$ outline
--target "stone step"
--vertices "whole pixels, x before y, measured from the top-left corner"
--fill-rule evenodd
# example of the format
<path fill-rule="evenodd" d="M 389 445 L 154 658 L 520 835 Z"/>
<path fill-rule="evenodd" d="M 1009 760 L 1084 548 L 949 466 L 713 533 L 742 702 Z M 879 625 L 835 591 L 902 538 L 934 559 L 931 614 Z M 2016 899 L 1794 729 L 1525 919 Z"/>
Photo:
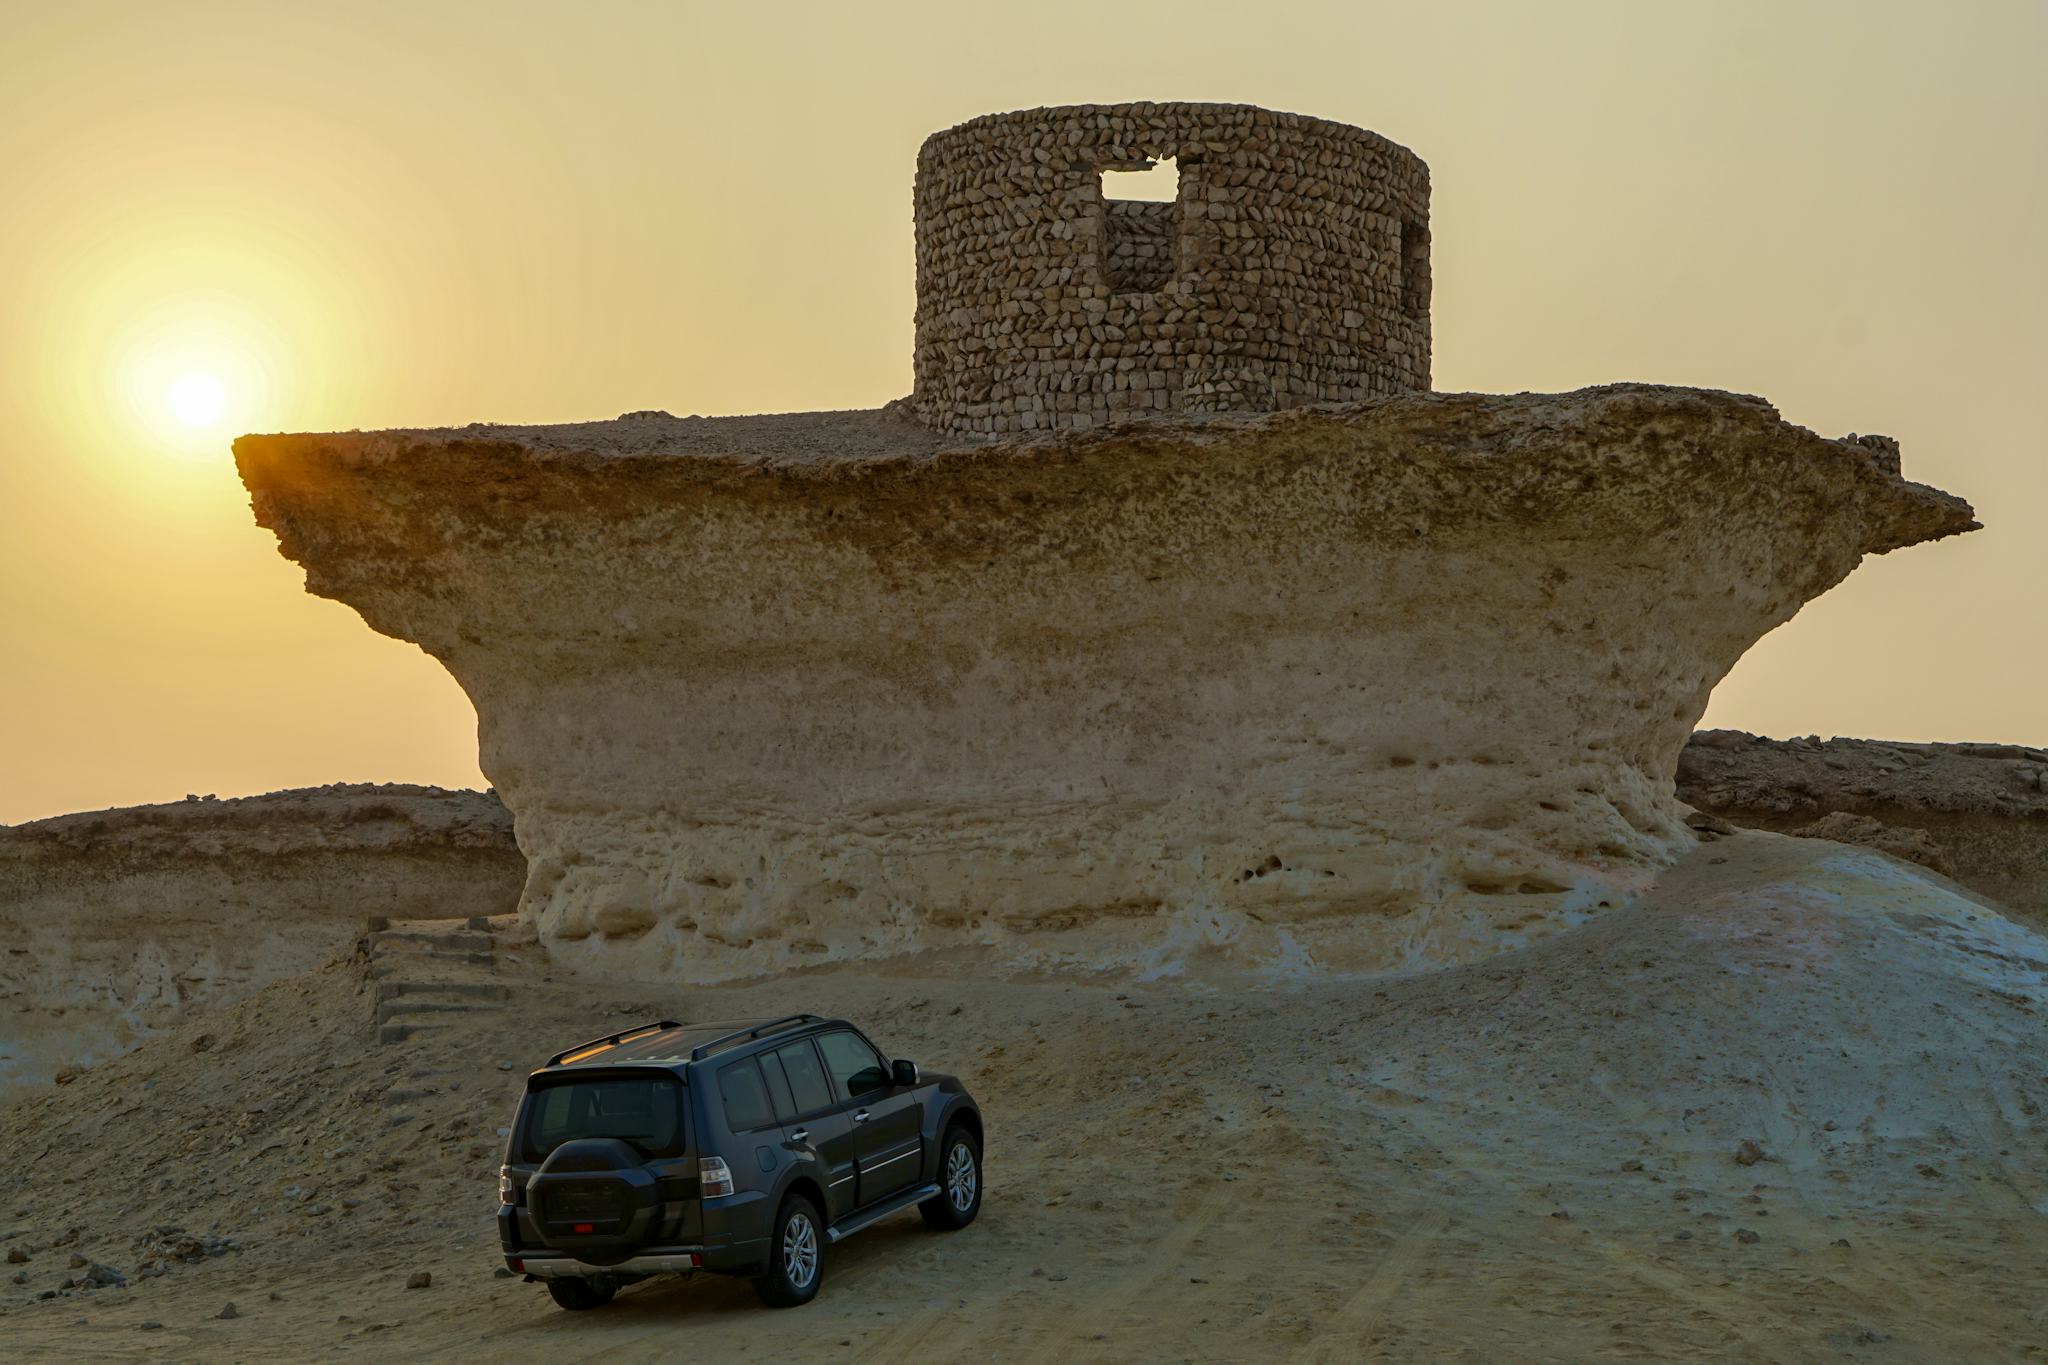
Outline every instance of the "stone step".
<path fill-rule="evenodd" d="M 439 972 L 472 966 L 488 972 L 499 962 L 490 954 L 390 954 L 371 962 L 371 980 L 388 980 L 393 976 L 419 976 L 424 972 Z"/>
<path fill-rule="evenodd" d="M 447 1025 L 428 1023 L 381 1023 L 378 1027 L 378 1040 L 381 1045 L 387 1045 L 404 1042 L 421 1035 L 444 1030 Z"/>
<path fill-rule="evenodd" d="M 383 980 L 376 985 L 375 999 L 380 1002 L 409 996 L 430 995 L 441 995 L 476 1000 L 506 1000 L 510 994 L 508 986 L 487 982 L 397 980 Z"/>
<path fill-rule="evenodd" d="M 382 1025 L 402 1016 L 456 1014 L 461 1013 L 495 1012 L 503 1007 L 497 1002 L 444 1002 L 410 999 L 380 1002 L 376 1008 L 376 1022 Z"/>
<path fill-rule="evenodd" d="M 461 929 L 450 932 L 433 932 L 397 929 L 391 929 L 368 934 L 369 948 L 373 954 L 381 949 L 414 945 L 428 948 L 490 951 L 495 944 L 492 934 Z"/>

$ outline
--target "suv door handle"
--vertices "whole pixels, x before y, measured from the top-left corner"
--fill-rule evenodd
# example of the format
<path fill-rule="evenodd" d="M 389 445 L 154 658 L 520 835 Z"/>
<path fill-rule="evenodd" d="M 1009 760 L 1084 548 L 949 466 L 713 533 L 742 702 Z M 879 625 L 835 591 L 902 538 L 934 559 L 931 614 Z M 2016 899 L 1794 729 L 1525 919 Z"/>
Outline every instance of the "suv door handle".
<path fill-rule="evenodd" d="M 798 1128 L 789 1135 L 791 1141 L 797 1143 L 802 1143 L 808 1141 L 810 1135 L 807 1128 Z"/>
<path fill-rule="evenodd" d="M 864 1108 L 857 1111 L 853 1116 L 853 1122 L 857 1124 L 869 1122 L 870 1116 L 869 1111 Z"/>

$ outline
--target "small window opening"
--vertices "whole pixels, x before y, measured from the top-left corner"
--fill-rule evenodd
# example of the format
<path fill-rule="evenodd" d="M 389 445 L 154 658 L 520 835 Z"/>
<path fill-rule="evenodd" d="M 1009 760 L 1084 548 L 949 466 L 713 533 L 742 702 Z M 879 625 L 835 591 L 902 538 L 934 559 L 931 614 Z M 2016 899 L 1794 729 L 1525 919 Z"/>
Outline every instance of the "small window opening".
<path fill-rule="evenodd" d="M 1148 292 L 1164 288 L 1174 277 L 1178 231 L 1180 178 L 1176 161 L 1168 157 L 1140 170 L 1102 170 L 1101 177 L 1103 238 L 1100 251 L 1105 279 L 1115 293 Z"/>
<path fill-rule="evenodd" d="M 1176 202 L 1179 190 L 1179 173 L 1176 159 L 1168 157 L 1151 163 L 1145 170 L 1110 169 L 1101 171 L 1101 189 L 1105 200 L 1160 202 Z"/>

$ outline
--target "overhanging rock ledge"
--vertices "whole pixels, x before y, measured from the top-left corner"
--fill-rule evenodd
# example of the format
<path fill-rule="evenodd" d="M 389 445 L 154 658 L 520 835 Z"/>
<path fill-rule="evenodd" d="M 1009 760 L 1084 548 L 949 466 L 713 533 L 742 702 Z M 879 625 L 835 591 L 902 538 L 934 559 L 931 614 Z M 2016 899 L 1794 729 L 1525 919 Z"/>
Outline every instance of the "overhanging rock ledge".
<path fill-rule="evenodd" d="M 590 955 L 612 970 L 707 978 L 953 944 L 999 943 L 1024 960 L 1157 970 L 1372 971 L 1468 958 L 1516 945 L 1619 903 L 1693 841 L 1672 788 L 1675 762 L 1713 687 L 1749 645 L 1874 554 L 1974 528 L 1967 503 L 1899 476 L 1897 447 L 1882 438 L 1824 440 L 1747 395 L 1628 384 L 1555 395 L 1406 394 L 1264 415 L 1173 418 L 965 446 L 889 410 L 716 419 L 651 416 L 568 426 L 242 437 L 235 454 L 258 516 L 318 592 L 442 660 L 477 705 L 482 765 L 512 811 L 530 869 L 523 904 L 558 953 Z"/>

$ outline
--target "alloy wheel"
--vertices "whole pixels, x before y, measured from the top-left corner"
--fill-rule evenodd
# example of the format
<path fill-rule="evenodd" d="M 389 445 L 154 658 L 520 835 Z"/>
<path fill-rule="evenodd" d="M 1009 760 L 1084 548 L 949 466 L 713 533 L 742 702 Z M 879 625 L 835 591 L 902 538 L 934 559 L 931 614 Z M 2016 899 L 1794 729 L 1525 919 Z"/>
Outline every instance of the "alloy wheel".
<path fill-rule="evenodd" d="M 946 1171 L 948 1199 L 957 1212 L 964 1213 L 973 1205 L 978 1179 L 972 1152 L 965 1142 L 956 1142 L 949 1153 Z"/>
<path fill-rule="evenodd" d="M 784 1248 L 783 1253 L 785 1276 L 793 1287 L 800 1290 L 807 1288 L 816 1276 L 819 1256 L 817 1235 L 813 1223 L 807 1215 L 801 1211 L 791 1215 L 785 1227 L 783 1236 Z"/>

